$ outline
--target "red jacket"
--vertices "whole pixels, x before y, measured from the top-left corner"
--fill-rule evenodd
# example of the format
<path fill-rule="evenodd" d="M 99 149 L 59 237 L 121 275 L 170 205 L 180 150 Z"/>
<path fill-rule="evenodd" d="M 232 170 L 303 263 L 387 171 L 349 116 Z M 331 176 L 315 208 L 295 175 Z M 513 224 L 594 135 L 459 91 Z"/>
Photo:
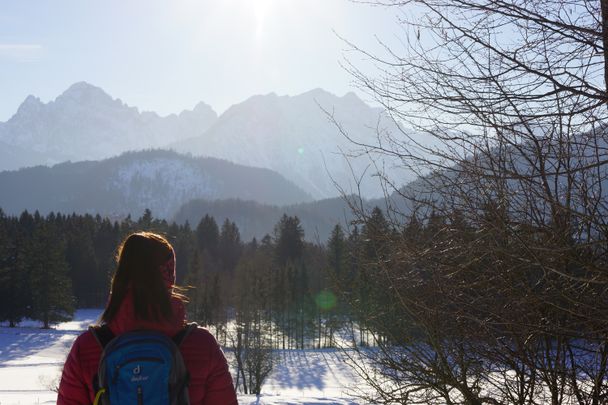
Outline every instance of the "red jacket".
<path fill-rule="evenodd" d="M 189 396 L 192 405 L 212 404 L 217 405 L 229 405 L 238 404 L 231 376 L 228 367 L 226 359 L 217 342 L 208 330 L 200 327 L 191 332 L 181 345 L 180 350 L 183 356 L 185 364 L 190 374 Z M 93 388 L 93 379 L 97 372 L 101 354 L 101 347 L 91 332 L 87 331 L 81 335 L 75 340 L 64 366 L 58 392 L 57 405 L 88 405 L 93 403 L 95 395 Z M 175 321 L 170 323 L 156 323 L 144 322 L 136 320 L 134 314 L 132 300 L 128 295 L 114 319 L 108 324 L 114 334 L 118 335 L 127 331 L 144 329 L 160 331 L 171 337 L 179 332 L 185 323 L 185 313 L 182 303 L 176 300 L 173 303 Z"/>

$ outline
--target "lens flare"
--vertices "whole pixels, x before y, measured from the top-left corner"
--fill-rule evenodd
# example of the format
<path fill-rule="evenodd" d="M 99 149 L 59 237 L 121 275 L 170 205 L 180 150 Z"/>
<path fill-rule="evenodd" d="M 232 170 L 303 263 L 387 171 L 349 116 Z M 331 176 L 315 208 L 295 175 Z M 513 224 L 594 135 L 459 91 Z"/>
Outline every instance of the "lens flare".
<path fill-rule="evenodd" d="M 325 290 L 320 292 L 315 298 L 316 305 L 323 310 L 330 310 L 336 306 L 337 300 L 336 296 L 330 291 Z"/>

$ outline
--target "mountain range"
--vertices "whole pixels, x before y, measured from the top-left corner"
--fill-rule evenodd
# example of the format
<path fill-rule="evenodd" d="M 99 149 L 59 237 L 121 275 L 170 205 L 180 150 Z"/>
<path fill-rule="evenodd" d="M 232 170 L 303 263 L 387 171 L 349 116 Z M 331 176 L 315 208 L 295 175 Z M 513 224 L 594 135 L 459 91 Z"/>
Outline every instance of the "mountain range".
<path fill-rule="evenodd" d="M 380 108 L 371 108 L 353 93 L 338 97 L 321 89 L 316 89 L 296 96 L 279 96 L 273 93 L 262 96 L 255 96 L 230 108 L 204 133 L 193 138 L 179 141 L 170 146 L 178 151 L 218 157 L 242 164 L 268 168 L 279 172 L 318 199 L 334 197 L 340 194 L 339 187 L 348 194 L 360 191 L 365 198 L 383 194 L 380 181 L 373 177 L 377 171 L 373 163 L 380 157 L 364 153 L 355 143 L 376 144 L 378 132 L 398 131 L 392 121 L 385 116 Z M 393 176 L 399 172 L 384 159 L 382 166 Z M 403 181 L 409 180 L 406 176 Z"/>
<path fill-rule="evenodd" d="M 46 103 L 33 96 L 28 96 L 13 116 L 6 122 L 0 122 L 0 170 L 11 170 L 34 165 L 52 165 L 60 162 L 107 159 L 125 152 L 157 148 L 166 148 L 199 156 L 220 158 L 237 164 L 274 170 L 301 188 L 314 199 L 322 199 L 360 191 L 363 197 L 381 196 L 382 190 L 377 174 L 382 170 L 402 184 L 412 179 L 412 175 L 398 169 L 398 162 L 386 160 L 378 163 L 377 157 L 362 150 L 351 141 L 375 145 L 379 133 L 398 131 L 396 125 L 378 108 L 370 107 L 353 93 L 338 97 L 319 88 L 296 96 L 279 96 L 274 93 L 252 97 L 231 107 L 219 117 L 210 106 L 200 103 L 191 110 L 162 117 L 153 112 L 142 112 L 109 95 L 99 88 L 84 82 L 73 85 L 54 100 Z"/>
<path fill-rule="evenodd" d="M 69 161 L 97 160 L 116 156 L 124 152 L 163 147 L 180 140 L 190 138 L 203 132 L 217 119 L 217 114 L 207 105 L 200 103 L 191 111 L 184 111 L 179 114 L 162 117 L 153 112 L 140 112 L 137 108 L 128 106 L 119 99 L 114 99 L 101 89 L 84 82 L 79 82 L 71 86 L 53 101 L 44 103 L 32 95 L 28 96 L 8 122 L 0 123 L 0 141 L 3 151 L 1 157 L 11 157 L 0 161 L 0 170 L 12 170 L 34 164 L 46 165 Z"/>
<path fill-rule="evenodd" d="M 71 86 L 54 100 L 46 103 L 30 95 L 7 122 L 0 123 L 0 207 L 8 214 L 16 215 L 26 209 L 30 211 L 98 214 L 118 219 L 130 215 L 137 217 L 148 207 L 155 217 L 195 224 L 207 213 L 221 221 L 226 217 L 236 222 L 245 240 L 272 232 L 273 227 L 284 213 L 299 216 L 308 240 L 325 242 L 336 222 L 346 225 L 354 218 L 347 202 L 338 196 L 361 193 L 362 197 L 380 196 L 383 191 L 376 175 L 384 170 L 404 184 L 410 180 L 409 174 L 394 168 L 398 162 L 374 161 L 378 158 L 355 144 L 375 144 L 382 133 L 400 130 L 379 108 L 370 107 L 353 93 L 338 97 L 319 88 L 296 96 L 258 95 L 232 106 L 220 116 L 209 106 L 201 102 L 191 110 L 162 117 L 153 112 L 144 112 L 111 97 L 100 88 L 81 81 Z"/>

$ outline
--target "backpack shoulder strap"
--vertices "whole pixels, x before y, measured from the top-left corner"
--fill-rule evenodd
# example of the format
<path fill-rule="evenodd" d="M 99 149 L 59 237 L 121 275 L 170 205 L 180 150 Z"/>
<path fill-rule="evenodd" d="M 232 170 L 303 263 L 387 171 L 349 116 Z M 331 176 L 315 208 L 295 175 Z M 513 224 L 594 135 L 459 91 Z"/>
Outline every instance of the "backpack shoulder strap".
<path fill-rule="evenodd" d="M 186 337 L 190 334 L 192 330 L 198 328 L 198 324 L 195 322 L 191 322 L 193 323 L 188 323 L 185 327 L 172 338 L 173 342 L 179 347 Z"/>
<path fill-rule="evenodd" d="M 96 326 L 89 326 L 88 330 L 91 331 L 94 336 L 99 344 L 104 349 L 111 340 L 115 337 L 113 333 L 107 324 Z"/>
<path fill-rule="evenodd" d="M 89 326 L 89 331 L 91 331 L 94 336 L 102 348 L 102 349 L 106 347 L 109 342 L 115 337 L 113 333 L 107 324 L 96 326 Z M 185 327 L 172 338 L 173 342 L 179 347 L 183 341 L 190 333 L 190 332 L 198 327 L 198 325 L 195 321 L 191 323 L 188 323 Z"/>

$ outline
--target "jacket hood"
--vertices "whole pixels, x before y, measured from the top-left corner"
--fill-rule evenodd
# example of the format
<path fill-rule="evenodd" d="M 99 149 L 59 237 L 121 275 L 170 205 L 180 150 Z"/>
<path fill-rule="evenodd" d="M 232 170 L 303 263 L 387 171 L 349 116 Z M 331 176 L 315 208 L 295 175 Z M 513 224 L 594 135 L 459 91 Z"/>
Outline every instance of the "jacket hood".
<path fill-rule="evenodd" d="M 161 332 L 169 336 L 173 336 L 179 332 L 184 326 L 186 322 L 185 308 L 184 304 L 179 298 L 171 297 L 171 304 L 173 312 L 173 318 L 169 321 L 148 321 L 135 318 L 135 314 L 132 291 L 129 291 L 125 297 L 115 317 L 108 324 L 109 327 L 116 336 L 130 331 L 139 330 L 152 330 Z"/>

